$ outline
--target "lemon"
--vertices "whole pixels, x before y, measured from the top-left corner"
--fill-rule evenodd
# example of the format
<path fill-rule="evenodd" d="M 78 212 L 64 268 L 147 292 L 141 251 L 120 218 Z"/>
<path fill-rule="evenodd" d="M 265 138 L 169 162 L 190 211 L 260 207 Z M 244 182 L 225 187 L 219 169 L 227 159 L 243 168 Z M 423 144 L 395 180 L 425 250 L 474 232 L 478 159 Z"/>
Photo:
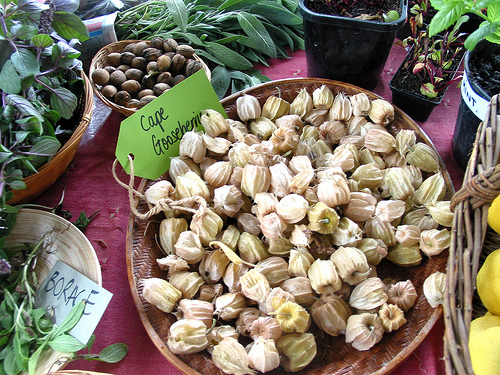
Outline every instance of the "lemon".
<path fill-rule="evenodd" d="M 497 354 L 500 353 L 500 317 L 492 315 L 490 316 L 484 316 L 476 319 L 471 322 L 469 341 L 469 348 L 471 359 L 473 369 L 476 375 L 500 375 L 500 356 Z"/>
<path fill-rule="evenodd" d="M 491 205 L 489 209 L 488 210 L 488 218 L 487 218 L 489 226 L 495 231 L 500 234 L 500 195 L 493 200 Z"/>
<path fill-rule="evenodd" d="M 478 294 L 485 308 L 493 314 L 496 315 L 500 315 L 500 249 L 495 250 L 487 256 L 483 264 L 477 274 L 476 282 Z"/>

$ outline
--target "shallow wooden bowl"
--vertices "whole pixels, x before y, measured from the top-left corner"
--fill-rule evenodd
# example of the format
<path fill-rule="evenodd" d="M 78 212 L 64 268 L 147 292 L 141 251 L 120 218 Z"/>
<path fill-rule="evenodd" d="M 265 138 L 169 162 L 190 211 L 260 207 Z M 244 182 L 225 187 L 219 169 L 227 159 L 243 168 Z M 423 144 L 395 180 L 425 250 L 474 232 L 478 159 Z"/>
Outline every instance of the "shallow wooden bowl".
<path fill-rule="evenodd" d="M 37 244 L 43 236 L 49 233 L 43 244 L 46 251 L 38 258 L 35 271 L 40 285 L 59 259 L 99 285 L 103 285 L 100 265 L 94 249 L 90 242 L 80 230 L 70 222 L 55 214 L 37 209 L 23 208 L 19 210 L 15 225 L 5 240 L 4 248 L 19 246 L 24 243 Z M 60 363 L 57 361 L 65 354 L 49 349 L 41 355 L 35 374 L 37 375 L 64 368 L 66 364 L 65 360 Z"/>
<path fill-rule="evenodd" d="M 426 278 L 437 271 L 446 272 L 447 251 L 430 259 L 424 256 L 422 262 L 419 266 L 403 268 L 384 260 L 377 266 L 377 273 L 381 279 L 388 277 L 404 280 L 411 279 L 418 294 L 415 304 L 405 315 L 408 322 L 395 332 L 385 333 L 381 341 L 368 351 L 358 351 L 344 341 L 344 337 L 333 337 L 317 333 L 318 356 L 305 368 L 295 374 L 306 375 L 387 374 L 407 358 L 425 338 L 443 312 L 441 306 L 435 309 L 429 305 L 423 293 L 423 284 Z M 161 216 L 146 221 L 138 219 L 132 214 L 129 220 L 127 235 L 127 265 L 130 287 L 142 321 L 153 342 L 164 356 L 182 372 L 190 375 L 207 374 L 223 374 L 213 363 L 207 351 L 188 355 L 174 355 L 166 345 L 169 327 L 177 319 L 171 314 L 166 314 L 152 306 L 141 297 L 140 279 L 154 277 L 165 278 L 165 272 L 159 269 L 156 259 L 164 256 L 157 243 Z M 310 93 L 325 83 L 335 94 L 343 92 L 349 95 L 364 92 L 372 99 L 381 98 L 375 94 L 353 85 L 335 81 L 310 78 L 294 79 L 296 78 L 269 82 L 250 88 L 244 92 L 257 97 L 262 105 L 270 95 L 278 95 L 290 103 L 304 86 Z M 412 119 L 396 107 L 394 120 L 387 128 L 394 135 L 402 129 L 410 129 L 416 132 L 418 141 L 427 143 L 436 150 L 429 138 Z M 236 100 L 243 93 L 236 93 L 221 101 L 229 118 L 237 119 Z M 454 193 L 453 185 L 444 165 L 440 159 L 441 170 L 448 188 L 447 199 Z M 143 180 L 138 190 L 143 192 L 154 181 Z M 147 206 L 143 200 L 138 203 L 138 212 L 147 212 Z M 268 373 L 272 375 L 287 374 L 281 367 Z"/>

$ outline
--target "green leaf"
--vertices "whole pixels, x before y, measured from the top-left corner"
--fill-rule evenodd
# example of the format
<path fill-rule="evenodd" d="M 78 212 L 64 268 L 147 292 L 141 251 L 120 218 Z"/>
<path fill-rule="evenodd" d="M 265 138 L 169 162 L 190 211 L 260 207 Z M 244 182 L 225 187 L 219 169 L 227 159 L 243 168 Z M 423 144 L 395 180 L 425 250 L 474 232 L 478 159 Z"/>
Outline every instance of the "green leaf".
<path fill-rule="evenodd" d="M 61 146 L 60 142 L 56 138 L 47 136 L 40 136 L 37 140 L 31 149 L 31 152 L 34 153 L 41 154 L 49 156 L 55 155 Z"/>
<path fill-rule="evenodd" d="M 36 108 L 27 100 L 21 96 L 15 94 L 11 94 L 6 96 L 6 104 L 16 107 L 23 115 L 28 116 L 32 116 L 30 115 L 36 116 L 42 123 L 43 118 Z"/>
<path fill-rule="evenodd" d="M 108 346 L 103 349 L 99 354 L 99 360 L 109 363 L 116 363 L 122 360 L 126 355 L 128 351 L 128 346 L 123 343 L 116 343 Z"/>
<path fill-rule="evenodd" d="M 53 39 L 49 36 L 51 35 L 43 34 L 37 34 L 31 38 L 31 42 L 37 47 L 41 48 L 45 48 L 51 46 L 53 43 Z"/>
<path fill-rule="evenodd" d="M 34 26 L 30 25 L 15 25 L 11 28 L 12 36 L 14 39 L 25 40 L 29 40 L 38 33 L 38 28 Z"/>
<path fill-rule="evenodd" d="M 282 6 L 275 2 L 265 0 L 259 1 L 257 5 L 251 7 L 250 10 L 251 13 L 260 15 L 270 21 L 276 25 L 286 25 L 295 26 L 302 25 L 303 21 L 302 17 L 290 11 L 286 8 Z"/>
<path fill-rule="evenodd" d="M 206 50 L 213 54 L 216 58 L 222 62 L 226 67 L 231 68 L 238 70 L 244 70 L 250 69 L 254 66 L 250 61 L 243 57 L 241 55 L 227 47 L 215 42 L 205 42 L 205 46 Z"/>
<path fill-rule="evenodd" d="M 174 22 L 179 28 L 182 32 L 186 32 L 187 28 L 187 17 L 188 13 L 186 5 L 183 0 L 166 0 L 166 4 L 172 18 Z"/>
<path fill-rule="evenodd" d="M 438 96 L 438 92 L 435 89 L 433 84 L 431 83 L 425 83 L 427 84 L 423 84 L 420 89 L 421 94 L 426 96 L 430 98 L 434 98 Z"/>
<path fill-rule="evenodd" d="M 86 346 L 72 336 L 65 333 L 58 336 L 54 339 L 48 342 L 48 345 L 53 349 L 60 352 L 67 353 L 76 352 L 82 349 Z"/>
<path fill-rule="evenodd" d="M 66 119 L 70 119 L 72 116 L 78 104 L 78 97 L 69 90 L 65 88 L 58 88 L 53 91 L 50 98 L 50 102 L 53 109 L 59 112 L 61 116 Z"/>
<path fill-rule="evenodd" d="M 60 326 L 56 328 L 56 334 L 66 333 L 74 327 L 78 322 L 83 314 L 85 307 L 85 303 L 81 299 L 70 311 Z"/>
<path fill-rule="evenodd" d="M 439 10 L 444 6 L 445 0 L 430 0 L 430 2 L 433 8 L 437 10 Z"/>
<path fill-rule="evenodd" d="M 39 63 L 35 56 L 29 50 L 25 49 L 19 49 L 11 55 L 11 59 L 16 69 L 21 75 L 26 76 L 38 74 L 40 72 L 40 68 Z"/>
<path fill-rule="evenodd" d="M 490 4 L 489 4 L 487 12 L 487 17 L 490 22 L 500 22 L 500 4 L 497 0 L 497 2 L 493 2 Z"/>
<path fill-rule="evenodd" d="M 466 11 L 464 2 L 461 0 L 453 0 L 443 6 L 434 16 L 431 21 L 429 25 L 429 34 L 431 37 L 439 33 L 453 25 Z"/>
<path fill-rule="evenodd" d="M 80 18 L 76 15 L 71 13 L 63 12 L 53 12 L 53 18 L 52 25 L 54 29 L 59 35 L 68 40 L 75 38 L 82 42 L 88 39 L 89 37 L 88 31 L 85 25 Z"/>
<path fill-rule="evenodd" d="M 256 42 L 258 49 L 272 58 L 276 58 L 277 56 L 275 45 L 267 30 L 264 26 L 256 17 L 249 13 L 245 12 L 238 12 L 238 20 L 240 25 L 246 34 Z"/>
<path fill-rule="evenodd" d="M 0 69 L 1 69 L 5 62 L 9 59 L 10 59 L 11 54 L 15 51 L 13 47 L 8 40 L 4 39 L 0 39 Z"/>
<path fill-rule="evenodd" d="M 25 117 L 16 121 L 17 124 L 25 131 L 29 132 L 36 133 L 39 135 L 41 135 L 43 131 L 42 125 L 36 116 L 30 116 L 29 117 Z M 16 139 L 19 140 L 17 137 L 17 135 L 16 135 Z M 16 132 L 16 134 L 19 133 L 20 132 Z"/>
<path fill-rule="evenodd" d="M 18 364 L 16 358 L 16 354 L 14 348 L 12 348 L 12 349 L 7 355 L 4 361 L 3 366 L 6 373 L 10 375 L 10 374 L 14 374 L 14 375 L 20 372 L 22 370 L 21 369 Z"/>
<path fill-rule="evenodd" d="M 84 231 L 87 226 L 89 225 L 90 221 L 86 214 L 82 211 L 79 216 L 76 222 L 75 221 L 75 226 L 81 230 L 82 231 Z"/>
<path fill-rule="evenodd" d="M 228 69 L 223 66 L 218 66 L 212 70 L 212 78 L 211 83 L 219 99 L 222 99 L 226 94 L 230 86 L 231 81 L 231 77 Z"/>
<path fill-rule="evenodd" d="M 21 79 L 13 64 L 11 60 L 7 60 L 4 65 L 0 73 L 0 89 L 4 92 L 8 94 L 18 94 L 21 90 Z"/>
<path fill-rule="evenodd" d="M 47 344 L 47 341 L 43 341 L 42 343 L 30 358 L 29 357 L 28 368 L 29 374 L 32 375 L 35 373 L 36 367 L 38 363 L 39 358 L 43 351 L 44 351 Z"/>
<path fill-rule="evenodd" d="M 472 51 L 474 49 L 478 42 L 494 34 L 497 28 L 494 24 L 491 24 L 485 21 L 473 32 L 467 37 L 464 44 L 465 48 Z"/>

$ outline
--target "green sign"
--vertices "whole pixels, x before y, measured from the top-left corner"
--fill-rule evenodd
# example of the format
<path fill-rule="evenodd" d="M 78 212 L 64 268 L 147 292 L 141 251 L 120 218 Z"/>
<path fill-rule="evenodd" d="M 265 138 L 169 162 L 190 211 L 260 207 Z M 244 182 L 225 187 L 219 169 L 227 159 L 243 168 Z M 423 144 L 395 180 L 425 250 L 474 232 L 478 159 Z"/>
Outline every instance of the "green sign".
<path fill-rule="evenodd" d="M 126 172 L 130 174 L 130 167 L 127 155 L 133 156 L 134 175 L 154 180 L 169 170 L 170 158 L 179 155 L 179 143 L 183 135 L 189 131 L 201 131 L 202 127 L 200 119 L 203 110 L 210 109 L 216 110 L 226 117 L 225 112 L 215 92 L 204 71 L 200 70 L 173 87 L 126 119 L 121 123 L 115 155 Z"/>

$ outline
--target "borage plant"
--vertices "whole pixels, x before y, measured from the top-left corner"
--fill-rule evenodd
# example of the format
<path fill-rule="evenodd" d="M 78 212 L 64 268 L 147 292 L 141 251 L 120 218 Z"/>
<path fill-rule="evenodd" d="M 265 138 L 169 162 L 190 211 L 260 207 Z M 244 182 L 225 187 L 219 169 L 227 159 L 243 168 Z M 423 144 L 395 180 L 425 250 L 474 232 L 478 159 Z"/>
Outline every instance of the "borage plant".
<path fill-rule="evenodd" d="M 430 38 L 428 28 L 420 29 L 419 17 L 411 17 L 409 21 L 413 35 L 395 43 L 406 48 L 409 52 L 406 61 L 403 65 L 403 71 L 415 77 L 421 94 L 429 98 L 435 98 L 452 83 L 462 78 L 459 76 L 451 77 L 455 71 L 456 65 L 459 63 L 464 52 L 463 45 L 459 38 L 463 36 L 459 31 L 460 26 L 469 19 L 464 15 L 455 25 L 451 31 L 445 30 L 444 34 Z"/>
<path fill-rule="evenodd" d="M 44 3 L 34 0 L 0 1 L 0 95 L 0 129 L 1 133 L 0 152 L 0 191 L 1 197 L 0 208 L 4 207 L 12 195 L 11 189 L 22 189 L 26 187 L 22 180 L 52 158 L 73 131 L 74 121 L 70 121 L 78 105 L 79 97 L 83 94 L 82 63 L 78 59 L 80 52 L 75 48 L 75 44 L 88 38 L 88 32 L 82 21 L 73 13 L 80 3 L 76 0 L 48 0 Z M 65 119 L 68 123 L 66 128 L 61 124 Z"/>

